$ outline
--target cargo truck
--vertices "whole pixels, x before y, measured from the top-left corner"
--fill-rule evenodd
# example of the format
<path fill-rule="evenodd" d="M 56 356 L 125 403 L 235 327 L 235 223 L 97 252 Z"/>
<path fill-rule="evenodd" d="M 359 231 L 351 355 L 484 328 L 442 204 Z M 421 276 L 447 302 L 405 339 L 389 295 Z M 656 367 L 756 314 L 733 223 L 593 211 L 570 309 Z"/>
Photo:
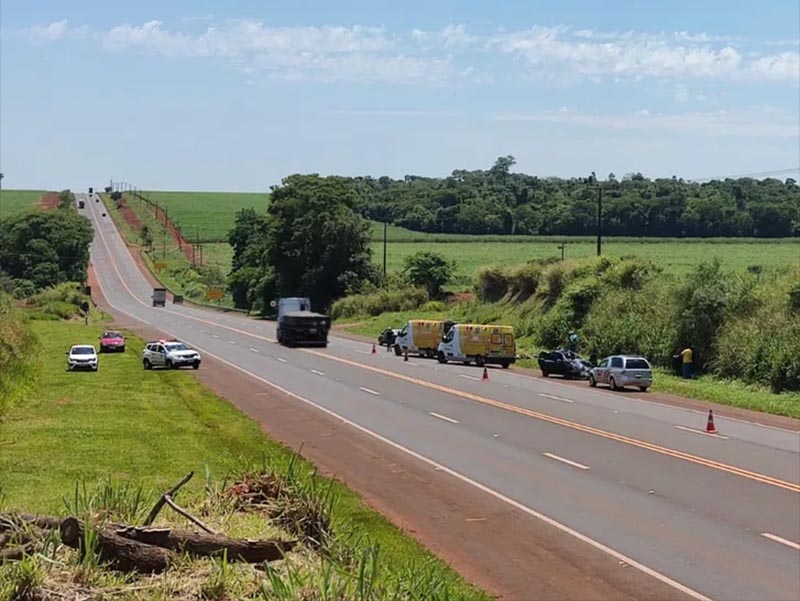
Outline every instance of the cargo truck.
<path fill-rule="evenodd" d="M 159 306 L 164 307 L 166 304 L 167 296 L 167 292 L 166 288 L 154 288 L 152 296 L 152 303 L 154 307 Z"/>
<path fill-rule="evenodd" d="M 443 341 L 438 345 L 437 358 L 439 362 L 444 364 L 450 361 L 460 361 L 467 365 L 474 361 L 476 365 L 497 364 L 507 368 L 516 361 L 516 345 L 513 327 L 500 325 L 462 324 L 455 324 L 447 333 Z"/>
<path fill-rule="evenodd" d="M 277 336 L 278 342 L 285 346 L 294 346 L 305 345 L 326 347 L 328 342 L 328 334 L 331 322 L 330 317 L 311 311 L 311 303 L 308 297 L 290 297 L 278 299 Z"/>
<path fill-rule="evenodd" d="M 395 352 L 398 356 L 407 352 L 431 358 L 435 357 L 438 347 L 444 336 L 454 322 L 438 320 L 410 320 L 404 326 L 396 337 L 394 345 Z"/>

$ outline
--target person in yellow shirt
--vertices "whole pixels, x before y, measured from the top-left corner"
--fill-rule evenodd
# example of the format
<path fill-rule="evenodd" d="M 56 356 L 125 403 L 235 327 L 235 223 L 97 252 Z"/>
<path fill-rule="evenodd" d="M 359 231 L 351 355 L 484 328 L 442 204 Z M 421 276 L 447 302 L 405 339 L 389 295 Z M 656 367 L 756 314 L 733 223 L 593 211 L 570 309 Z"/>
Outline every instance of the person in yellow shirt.
<path fill-rule="evenodd" d="M 693 378 L 693 352 L 690 347 L 686 347 L 685 349 L 680 352 L 680 354 L 682 361 L 682 373 L 684 378 L 689 379 Z"/>

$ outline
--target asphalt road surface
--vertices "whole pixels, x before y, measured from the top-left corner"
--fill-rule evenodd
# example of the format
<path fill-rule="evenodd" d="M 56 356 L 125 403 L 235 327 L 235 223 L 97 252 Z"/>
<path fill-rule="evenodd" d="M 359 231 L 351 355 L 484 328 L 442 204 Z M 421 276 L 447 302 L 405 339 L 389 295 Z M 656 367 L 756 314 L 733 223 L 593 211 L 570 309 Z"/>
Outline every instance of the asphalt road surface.
<path fill-rule="evenodd" d="M 168 303 L 164 308 L 151 307 L 152 287 L 138 268 L 102 204 L 80 194 L 96 232 L 91 255 L 97 282 L 113 312 L 179 338 L 240 372 L 313 406 L 317 410 L 342 418 L 391 446 L 458 478 L 535 520 L 541 521 L 666 585 L 679 597 L 727 600 L 800 600 L 800 437 L 797 432 L 717 417 L 718 436 L 704 434 L 705 414 L 643 400 L 643 395 L 569 386 L 499 369 L 489 370 L 489 381 L 480 381 L 481 370 L 412 357 L 408 362 L 380 348 L 374 355 L 369 344 L 332 336 L 328 349 L 289 349 L 276 345 L 274 323 Z"/>

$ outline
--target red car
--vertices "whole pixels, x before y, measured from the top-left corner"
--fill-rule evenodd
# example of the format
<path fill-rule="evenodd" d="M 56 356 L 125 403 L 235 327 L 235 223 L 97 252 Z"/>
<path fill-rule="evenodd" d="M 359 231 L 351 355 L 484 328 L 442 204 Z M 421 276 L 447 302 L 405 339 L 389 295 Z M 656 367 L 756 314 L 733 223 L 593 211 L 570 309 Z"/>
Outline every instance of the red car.
<path fill-rule="evenodd" d="M 105 331 L 100 338 L 100 343 L 99 347 L 101 353 L 106 352 L 125 352 L 125 338 L 119 331 Z"/>

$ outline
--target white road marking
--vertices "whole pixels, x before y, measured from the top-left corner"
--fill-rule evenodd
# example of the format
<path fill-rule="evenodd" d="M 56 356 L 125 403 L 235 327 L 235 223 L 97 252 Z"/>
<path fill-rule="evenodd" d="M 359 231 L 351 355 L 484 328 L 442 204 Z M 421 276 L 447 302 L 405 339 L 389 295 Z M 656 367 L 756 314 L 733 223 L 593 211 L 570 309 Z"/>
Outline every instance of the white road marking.
<path fill-rule="evenodd" d="M 367 351 L 363 351 L 363 350 L 356 349 L 355 352 L 365 355 L 371 355 L 371 352 Z"/>
<path fill-rule="evenodd" d="M 237 344 L 237 342 L 232 340 L 229 340 L 229 343 L 235 345 Z"/>
<path fill-rule="evenodd" d="M 255 353 L 258 353 L 259 351 L 258 349 L 251 347 L 250 346 L 249 350 Z"/>
<path fill-rule="evenodd" d="M 770 533 L 761 533 L 764 537 L 774 541 L 788 546 L 795 549 L 800 550 L 800 544 L 791 541 Z"/>
<path fill-rule="evenodd" d="M 451 423 L 457 424 L 461 423 L 459 421 L 449 417 L 433 412 L 429 412 L 429 416 L 430 415 L 437 418 Z"/>
<path fill-rule="evenodd" d="M 480 378 L 473 376 L 465 374 L 458 374 L 458 376 L 462 378 L 471 380 L 476 381 L 480 381 Z"/>
<path fill-rule="evenodd" d="M 419 364 L 414 362 L 410 362 L 409 360 L 408 365 L 413 366 L 419 366 Z"/>
<path fill-rule="evenodd" d="M 557 396 L 544 393 L 539 393 L 539 396 L 547 398 L 564 402 L 569 403 L 574 403 L 574 401 L 569 399 Z"/>
<path fill-rule="evenodd" d="M 334 411 L 268 380 L 198 346 L 197 349 L 234 369 L 273 388 L 278 391 L 322 412 L 338 419 L 343 423 L 416 459 L 432 466 L 437 471 L 444 472 L 545 523 L 617 559 L 675 589 L 699 601 L 712 601 L 710 598 L 582 533 L 518 501 L 451 468 L 446 467 L 430 458 L 342 416 Z M 125 282 L 116 264 L 112 259 L 112 266 L 122 284 L 133 299 L 144 305 L 146 304 L 136 297 Z M 117 311 L 138 321 L 140 318 L 114 305 L 109 299 L 108 304 Z M 110 256 L 110 247 L 100 229 L 102 242 Z"/>
<path fill-rule="evenodd" d="M 722 439 L 727 440 L 730 438 L 729 437 L 717 434 L 711 433 L 696 429 L 678 425 L 675 425 L 674 428 L 685 431 L 697 434 L 705 435 L 710 437 Z"/>
<path fill-rule="evenodd" d="M 288 363 L 289 362 L 285 359 L 281 357 L 279 357 L 276 359 L 280 362 L 284 363 Z"/>
<path fill-rule="evenodd" d="M 584 470 L 589 470 L 589 467 L 576 462 L 572 461 L 551 453 L 545 452 L 544 451 L 543 455 L 555 460 L 559 461 L 577 468 Z"/>
<path fill-rule="evenodd" d="M 214 339 L 215 338 L 219 338 L 219 335 L 215 334 L 213 334 Z"/>
<path fill-rule="evenodd" d="M 380 396 L 380 393 L 376 391 L 372 390 L 368 388 L 363 387 L 359 387 L 360 390 L 367 393 L 377 396 Z"/>
<path fill-rule="evenodd" d="M 321 376 L 325 376 L 325 373 L 321 371 L 314 369 L 312 369 L 311 372 L 317 375 Z"/>

